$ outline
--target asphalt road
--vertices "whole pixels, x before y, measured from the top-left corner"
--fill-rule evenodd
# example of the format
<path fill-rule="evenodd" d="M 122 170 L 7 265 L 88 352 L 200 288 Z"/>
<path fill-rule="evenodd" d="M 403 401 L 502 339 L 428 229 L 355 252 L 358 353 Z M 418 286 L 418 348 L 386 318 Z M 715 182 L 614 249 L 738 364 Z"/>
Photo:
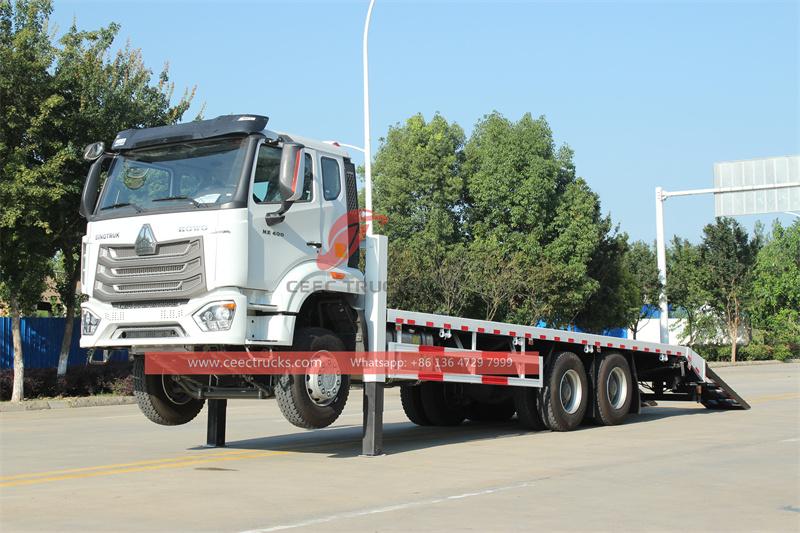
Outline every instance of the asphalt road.
<path fill-rule="evenodd" d="M 571 433 L 525 432 L 513 423 L 494 425 L 467 424 L 454 428 L 418 428 L 405 420 L 396 391 L 387 391 L 385 447 L 388 455 L 375 458 L 360 458 L 360 391 L 354 391 L 345 413 L 334 427 L 314 432 L 301 431 L 283 421 L 274 400 L 229 403 L 228 449 L 204 449 L 205 416 L 183 427 L 167 428 L 148 423 L 133 405 L 0 414 L 0 530 L 118 531 L 379 530 L 523 529 L 556 530 L 745 530 L 800 531 L 800 364 L 721 368 L 717 371 L 753 405 L 750 411 L 711 412 L 693 404 L 664 404 L 647 409 L 620 427 L 587 427 Z"/>

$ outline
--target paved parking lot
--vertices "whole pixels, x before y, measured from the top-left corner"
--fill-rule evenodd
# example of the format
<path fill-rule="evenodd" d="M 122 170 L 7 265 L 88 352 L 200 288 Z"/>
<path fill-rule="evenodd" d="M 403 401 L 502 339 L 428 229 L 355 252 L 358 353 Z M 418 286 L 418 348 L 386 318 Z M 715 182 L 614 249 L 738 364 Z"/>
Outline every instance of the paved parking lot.
<path fill-rule="evenodd" d="M 693 404 L 663 404 L 646 410 L 621 427 L 587 427 L 572 433 L 525 432 L 513 423 L 494 425 L 467 424 L 454 428 L 418 428 L 405 420 L 396 391 L 387 391 L 385 457 L 360 458 L 361 391 L 354 391 L 343 416 L 334 427 L 307 433 L 284 422 L 274 401 L 231 401 L 228 412 L 228 449 L 204 449 L 205 421 L 203 414 L 191 424 L 175 428 L 158 427 L 144 419 L 133 405 L 0 414 L 0 522 L 2 531 L 39 530 L 82 531 L 270 531 L 286 529 L 369 530 L 521 529 L 590 530 L 800 530 L 800 364 L 722 368 L 717 371 L 754 406 L 750 411 L 711 412 Z"/>

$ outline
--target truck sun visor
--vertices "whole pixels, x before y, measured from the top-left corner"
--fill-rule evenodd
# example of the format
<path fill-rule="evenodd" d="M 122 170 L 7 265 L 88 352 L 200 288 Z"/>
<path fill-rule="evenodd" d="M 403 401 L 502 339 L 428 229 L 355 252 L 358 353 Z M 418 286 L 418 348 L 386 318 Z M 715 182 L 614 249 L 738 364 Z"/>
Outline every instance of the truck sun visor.
<path fill-rule="evenodd" d="M 113 151 L 129 150 L 153 145 L 192 140 L 199 140 L 237 134 L 245 135 L 262 131 L 267 125 L 269 118 L 265 116 L 255 115 L 225 115 L 213 119 L 189 122 L 180 124 L 140 129 L 128 129 L 118 133 L 111 147 Z"/>

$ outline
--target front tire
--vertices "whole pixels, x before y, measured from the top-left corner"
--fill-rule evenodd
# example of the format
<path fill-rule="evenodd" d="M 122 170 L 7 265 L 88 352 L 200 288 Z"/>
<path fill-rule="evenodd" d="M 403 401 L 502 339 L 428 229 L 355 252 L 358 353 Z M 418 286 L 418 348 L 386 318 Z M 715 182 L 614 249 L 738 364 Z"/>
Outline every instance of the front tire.
<path fill-rule="evenodd" d="M 580 358 L 572 352 L 561 352 L 554 355 L 548 366 L 545 376 L 544 385 L 540 392 L 538 400 L 540 416 L 549 428 L 554 431 L 570 431 L 578 427 L 585 415 L 588 403 L 588 383 L 584 366 Z"/>
<path fill-rule="evenodd" d="M 205 402 L 192 397 L 172 379 L 171 375 L 144 374 L 144 357 L 138 356 L 134 358 L 133 373 L 134 396 L 141 411 L 149 420 L 160 425 L 171 426 L 186 424 L 196 417 L 202 409 Z"/>
<path fill-rule="evenodd" d="M 295 426 L 307 429 L 317 429 L 329 426 L 339 417 L 346 403 L 349 394 L 350 380 L 349 375 L 285 375 L 278 378 L 275 393 L 279 408 L 286 419 Z M 296 351 L 313 352 L 322 351 L 337 352 L 346 351 L 342 340 L 327 329 L 313 327 L 301 329 L 295 333 L 295 341 L 292 349 Z"/>

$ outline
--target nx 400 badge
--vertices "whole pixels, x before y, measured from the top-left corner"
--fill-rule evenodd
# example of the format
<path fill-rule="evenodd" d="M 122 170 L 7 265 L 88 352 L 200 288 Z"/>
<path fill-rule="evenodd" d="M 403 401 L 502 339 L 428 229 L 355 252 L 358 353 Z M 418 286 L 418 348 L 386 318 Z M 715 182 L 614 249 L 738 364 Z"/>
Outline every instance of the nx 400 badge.
<path fill-rule="evenodd" d="M 140 256 L 145 255 L 154 255 L 156 252 L 157 242 L 149 224 L 144 224 L 141 229 L 135 242 L 135 253 Z"/>

